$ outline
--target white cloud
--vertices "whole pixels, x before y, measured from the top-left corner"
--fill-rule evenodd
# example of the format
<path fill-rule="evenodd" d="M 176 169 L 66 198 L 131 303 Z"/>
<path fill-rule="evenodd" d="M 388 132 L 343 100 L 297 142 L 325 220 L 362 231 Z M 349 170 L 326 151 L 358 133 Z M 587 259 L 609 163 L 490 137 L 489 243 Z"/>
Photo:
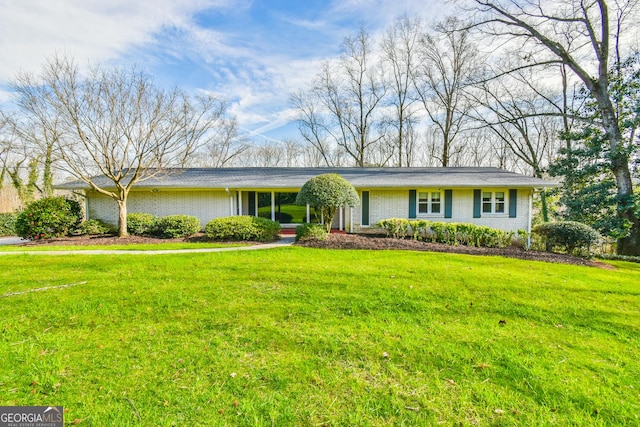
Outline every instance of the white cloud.
<path fill-rule="evenodd" d="M 3 0 L 0 4 L 0 51 L 4 57 L 0 64 L 0 81 L 5 82 L 19 70 L 36 72 L 48 57 L 60 53 L 72 56 L 79 62 L 89 61 L 95 63 L 116 58 L 132 47 L 152 41 L 155 34 L 164 27 L 185 25 L 193 14 L 208 7 L 225 7 L 230 0 L 114 0 L 110 1 L 64 0 Z"/>

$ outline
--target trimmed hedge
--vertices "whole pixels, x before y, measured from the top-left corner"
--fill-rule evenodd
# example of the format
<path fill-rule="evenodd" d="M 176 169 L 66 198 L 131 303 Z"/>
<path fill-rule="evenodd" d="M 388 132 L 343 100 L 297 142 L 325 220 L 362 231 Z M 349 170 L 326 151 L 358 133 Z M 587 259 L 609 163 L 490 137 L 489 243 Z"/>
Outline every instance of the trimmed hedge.
<path fill-rule="evenodd" d="M 155 231 L 159 218 L 153 214 L 147 213 L 137 212 L 133 213 L 127 214 L 127 230 L 129 234 L 137 236 L 151 235 L 155 234 L 156 230 Z"/>
<path fill-rule="evenodd" d="M 201 225 L 198 217 L 187 215 L 171 215 L 160 218 L 156 224 L 155 231 L 160 237 L 169 238 L 179 238 L 192 236 L 201 230 Z"/>
<path fill-rule="evenodd" d="M 554 248 L 560 248 L 568 253 L 575 254 L 590 254 L 592 246 L 600 240 L 601 236 L 596 230 L 589 226 L 578 222 L 570 221 L 560 221 L 539 224 L 534 227 L 532 232 L 538 235 L 543 239 L 544 243 Z"/>
<path fill-rule="evenodd" d="M 308 223 L 296 227 L 296 232 L 295 241 L 310 239 L 322 240 L 327 239 L 328 233 L 323 225 L 319 224 L 308 224 Z"/>
<path fill-rule="evenodd" d="M 456 245 L 503 248 L 517 243 L 516 233 L 468 223 L 457 223 L 437 222 L 425 220 L 409 220 L 401 218 L 391 218 L 379 221 L 377 225 L 385 230 L 388 236 L 401 239 L 409 237 L 417 240 Z M 521 239 L 526 233 L 518 232 L 518 238 Z"/>
<path fill-rule="evenodd" d="M 16 220 L 15 227 L 16 234 L 22 238 L 31 239 L 44 239 L 65 236 L 77 228 L 82 219 L 82 213 L 80 205 L 77 201 L 64 198 L 65 197 L 48 197 L 36 201 L 28 205 L 18 216 Z"/>
<path fill-rule="evenodd" d="M 206 225 L 205 230 L 206 235 L 213 240 L 224 241 L 254 241 L 265 242 L 277 240 L 281 229 L 280 223 L 259 217 L 247 216 L 233 216 L 213 219 Z"/>
<path fill-rule="evenodd" d="M 14 212 L 9 212 L 5 213 L 0 213 L 0 236 L 11 236 L 15 235 L 15 226 L 18 214 Z"/>

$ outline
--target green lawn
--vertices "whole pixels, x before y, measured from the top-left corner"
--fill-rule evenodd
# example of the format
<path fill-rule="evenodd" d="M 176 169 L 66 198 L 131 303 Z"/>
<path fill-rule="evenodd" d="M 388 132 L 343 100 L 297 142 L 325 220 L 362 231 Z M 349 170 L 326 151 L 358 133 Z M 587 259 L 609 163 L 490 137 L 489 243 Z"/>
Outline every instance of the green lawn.
<path fill-rule="evenodd" d="M 260 251 L 144 256 L 71 256 L 15 255 L 0 256 L 0 405 L 65 405 L 67 422 L 95 426 L 133 425 L 154 426 L 338 426 L 439 425 L 640 425 L 640 264 L 616 262 L 616 271 L 497 258 L 395 251 L 330 251 L 292 247 Z M 4 297 L 8 293 L 72 284 L 78 285 Z"/>

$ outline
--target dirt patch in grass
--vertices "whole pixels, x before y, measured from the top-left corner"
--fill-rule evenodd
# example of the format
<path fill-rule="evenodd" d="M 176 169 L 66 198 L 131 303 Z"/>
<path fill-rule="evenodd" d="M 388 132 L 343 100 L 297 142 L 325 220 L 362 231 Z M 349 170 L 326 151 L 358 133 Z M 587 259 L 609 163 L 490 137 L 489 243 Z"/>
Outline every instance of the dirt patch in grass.
<path fill-rule="evenodd" d="M 387 250 L 408 250 L 476 255 L 500 256 L 528 260 L 596 267 L 607 269 L 615 269 L 611 265 L 604 263 L 571 255 L 529 250 L 513 247 L 501 249 L 495 248 L 483 248 L 463 246 L 455 246 L 437 243 L 430 243 L 409 239 L 398 239 L 383 237 L 376 237 L 360 235 L 338 234 L 331 234 L 326 240 L 307 240 L 295 243 L 300 246 L 331 249 Z"/>

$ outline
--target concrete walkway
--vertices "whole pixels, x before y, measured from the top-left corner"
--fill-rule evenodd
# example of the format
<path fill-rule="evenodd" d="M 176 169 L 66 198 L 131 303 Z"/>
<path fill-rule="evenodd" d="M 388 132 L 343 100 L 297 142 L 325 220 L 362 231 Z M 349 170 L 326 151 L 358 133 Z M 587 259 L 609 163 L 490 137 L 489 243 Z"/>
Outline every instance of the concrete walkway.
<path fill-rule="evenodd" d="M 38 251 L 0 251 L 0 255 L 21 255 L 25 254 L 34 255 L 148 255 L 171 254 L 194 253 L 224 252 L 233 251 L 238 251 L 259 250 L 290 246 L 294 243 L 295 236 L 282 236 L 281 239 L 273 243 L 259 244 L 248 246 L 238 246 L 218 248 L 179 249 L 171 250 L 110 250 L 106 249 L 96 250 L 78 250 Z M 11 244 L 22 243 L 19 237 L 17 242 Z"/>
<path fill-rule="evenodd" d="M 0 237 L 0 246 L 13 245 L 14 245 L 26 242 L 27 241 L 19 237 L 11 236 L 9 237 Z"/>

